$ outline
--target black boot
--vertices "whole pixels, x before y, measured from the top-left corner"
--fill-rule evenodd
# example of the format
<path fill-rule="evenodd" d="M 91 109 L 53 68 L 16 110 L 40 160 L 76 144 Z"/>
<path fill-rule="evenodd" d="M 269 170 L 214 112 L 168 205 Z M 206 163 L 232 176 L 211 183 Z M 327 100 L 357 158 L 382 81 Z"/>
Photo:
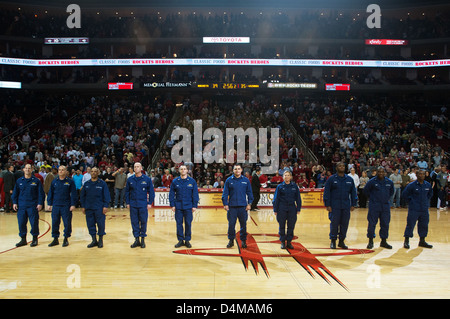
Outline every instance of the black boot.
<path fill-rule="evenodd" d="M 281 249 L 286 249 L 286 245 L 284 241 L 282 241 L 281 244 Z"/>
<path fill-rule="evenodd" d="M 176 243 L 174 247 L 177 248 L 178 248 L 184 245 L 184 241 L 183 240 L 179 240 L 181 241 L 178 241 L 177 245 Z"/>
<path fill-rule="evenodd" d="M 103 236 L 99 236 L 98 244 L 98 248 L 103 248 Z"/>
<path fill-rule="evenodd" d="M 187 248 L 191 248 L 192 246 L 190 243 L 190 241 L 185 241 L 185 245 Z"/>
<path fill-rule="evenodd" d="M 330 248 L 332 249 L 336 249 L 336 240 L 334 239 L 332 239 L 330 244 Z"/>
<path fill-rule="evenodd" d="M 286 247 L 289 249 L 294 249 L 293 245 L 292 245 L 291 241 L 288 241 Z"/>
<path fill-rule="evenodd" d="M 429 244 L 425 241 L 425 237 L 421 237 L 419 243 L 419 247 L 430 248 L 430 250 L 433 246 Z"/>
<path fill-rule="evenodd" d="M 233 247 L 234 245 L 234 240 L 232 240 L 230 239 L 226 247 L 229 248 Z"/>
<path fill-rule="evenodd" d="M 141 248 L 145 248 L 146 247 L 145 240 L 144 239 L 146 238 L 142 237 L 141 238 L 141 243 L 140 244 Z"/>
<path fill-rule="evenodd" d="M 392 246 L 388 244 L 385 238 L 384 237 L 381 241 L 380 246 L 381 247 L 389 249 L 392 249 Z"/>
<path fill-rule="evenodd" d="M 242 245 L 241 243 L 242 248 L 247 248 L 247 246 L 246 241 L 242 241 Z"/>
<path fill-rule="evenodd" d="M 411 248 L 410 247 L 409 242 L 409 237 L 405 237 L 404 242 L 404 243 L 403 247 L 407 249 Z"/>
<path fill-rule="evenodd" d="M 27 245 L 26 237 L 24 236 L 25 237 L 21 237 L 21 239 L 16 245 L 16 247 L 19 247 Z"/>
<path fill-rule="evenodd" d="M 59 245 L 59 241 L 58 238 L 54 238 L 52 242 L 47 246 L 51 247 L 54 246 Z"/>
<path fill-rule="evenodd" d="M 63 242 L 62 247 L 67 247 L 69 244 L 67 236 L 66 238 L 65 236 Z"/>
<path fill-rule="evenodd" d="M 98 242 L 97 241 L 96 235 L 91 235 L 92 239 L 92 242 L 86 246 L 88 247 L 86 248 L 91 248 L 97 246 L 98 246 Z"/>
<path fill-rule="evenodd" d="M 373 242 L 373 238 L 369 238 L 369 243 L 368 241 L 367 249 L 372 249 L 374 246 Z"/>
<path fill-rule="evenodd" d="M 348 248 L 345 244 L 343 239 L 341 239 L 343 240 L 339 239 L 338 247 L 343 248 L 341 249 L 346 249 Z"/>
<path fill-rule="evenodd" d="M 129 247 L 134 248 L 135 248 L 141 245 L 139 241 L 139 237 L 136 237 L 134 243 Z"/>
<path fill-rule="evenodd" d="M 33 236 L 33 239 L 31 245 L 30 243 L 30 247 L 34 247 L 38 245 L 38 236 Z"/>

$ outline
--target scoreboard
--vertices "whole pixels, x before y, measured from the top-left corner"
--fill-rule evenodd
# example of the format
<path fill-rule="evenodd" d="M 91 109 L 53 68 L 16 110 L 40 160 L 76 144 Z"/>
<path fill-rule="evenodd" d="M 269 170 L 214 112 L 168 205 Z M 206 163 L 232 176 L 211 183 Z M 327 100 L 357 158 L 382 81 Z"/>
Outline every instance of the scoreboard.
<path fill-rule="evenodd" d="M 233 83 L 212 83 L 204 84 L 200 83 L 195 85 L 196 88 L 201 88 L 208 89 L 206 88 L 215 89 L 258 89 L 262 87 L 260 84 L 239 83 L 237 83 L 231 82 Z"/>

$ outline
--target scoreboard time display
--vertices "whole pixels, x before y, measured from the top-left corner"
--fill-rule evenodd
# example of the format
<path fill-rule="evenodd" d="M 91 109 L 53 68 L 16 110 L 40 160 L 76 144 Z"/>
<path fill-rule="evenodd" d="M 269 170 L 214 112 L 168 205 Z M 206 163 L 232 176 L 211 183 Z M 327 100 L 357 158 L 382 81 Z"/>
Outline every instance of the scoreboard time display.
<path fill-rule="evenodd" d="M 199 88 L 222 89 L 257 89 L 261 87 L 259 84 L 238 83 L 210 83 L 208 84 L 197 84 L 196 87 Z"/>

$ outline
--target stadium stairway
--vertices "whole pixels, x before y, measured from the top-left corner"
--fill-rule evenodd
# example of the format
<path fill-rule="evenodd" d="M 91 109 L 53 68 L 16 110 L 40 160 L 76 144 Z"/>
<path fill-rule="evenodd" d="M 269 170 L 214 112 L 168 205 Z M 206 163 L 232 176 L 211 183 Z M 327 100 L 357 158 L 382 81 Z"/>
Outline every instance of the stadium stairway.
<path fill-rule="evenodd" d="M 182 115 L 183 114 L 183 110 L 182 106 L 177 106 L 173 116 L 169 124 L 166 129 L 159 145 L 159 146 L 153 155 L 147 168 L 148 173 L 151 169 L 156 168 L 156 164 L 159 160 L 161 156 L 161 152 L 168 139 L 171 135 L 174 127 L 177 122 Z"/>

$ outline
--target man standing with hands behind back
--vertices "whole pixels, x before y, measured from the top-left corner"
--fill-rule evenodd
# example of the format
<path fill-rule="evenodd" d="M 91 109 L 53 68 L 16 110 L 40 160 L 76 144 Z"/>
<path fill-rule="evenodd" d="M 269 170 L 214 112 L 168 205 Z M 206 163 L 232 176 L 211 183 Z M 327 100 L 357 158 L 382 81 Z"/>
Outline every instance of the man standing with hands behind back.
<path fill-rule="evenodd" d="M 413 238 L 413 231 L 417 222 L 418 233 L 420 238 L 419 247 L 432 248 L 433 246 L 424 241 L 428 234 L 429 218 L 429 207 L 431 198 L 433 194 L 433 190 L 431 184 L 425 180 L 425 170 L 419 170 L 417 174 L 417 180 L 409 184 L 402 193 L 402 197 L 404 197 L 408 205 L 407 223 L 404 234 L 404 248 L 410 249 L 409 238 Z"/>
<path fill-rule="evenodd" d="M 229 241 L 227 248 L 233 247 L 236 234 L 235 229 L 236 221 L 239 220 L 240 226 L 240 238 L 242 242 L 242 248 L 247 248 L 246 242 L 247 236 L 247 227 L 246 225 L 248 217 L 248 212 L 254 199 L 250 182 L 248 178 L 242 176 L 242 166 L 236 163 L 233 167 L 233 173 L 225 182 L 222 197 L 224 208 L 227 212 L 228 226 L 228 237 Z"/>
<path fill-rule="evenodd" d="M 364 191 L 369 200 L 369 206 L 367 218 L 368 222 L 367 235 L 369 242 L 367 246 L 368 249 L 372 249 L 374 245 L 373 240 L 375 237 L 375 229 L 379 219 L 380 222 L 380 231 L 379 233 L 381 240 L 380 246 L 388 249 L 392 249 L 392 246 L 387 243 L 387 239 L 389 234 L 389 225 L 391 217 L 390 206 L 390 200 L 394 193 L 394 184 L 392 180 L 386 177 L 385 167 L 381 166 L 377 170 L 377 175 L 369 180 L 365 186 Z"/>
<path fill-rule="evenodd" d="M 60 234 L 59 229 L 61 219 L 63 220 L 64 228 L 64 236 L 63 247 L 69 246 L 68 239 L 71 235 L 72 229 L 72 213 L 74 210 L 78 200 L 78 196 L 75 183 L 71 178 L 67 177 L 67 168 L 61 165 L 58 169 L 58 177 L 53 180 L 51 184 L 47 199 L 48 208 L 51 212 L 52 222 L 52 234 L 53 240 L 49 245 L 49 247 L 55 246 L 59 244 L 59 240 L 58 239 Z"/>
<path fill-rule="evenodd" d="M 284 182 L 278 185 L 275 191 L 273 203 L 273 210 L 279 224 L 279 231 L 281 246 L 282 250 L 286 248 L 290 249 L 294 249 L 294 248 L 291 242 L 294 236 L 294 230 L 297 219 L 297 215 L 300 213 L 302 204 L 300 192 L 298 187 L 295 182 L 292 181 L 292 173 L 290 170 L 286 170 L 283 174 L 283 178 Z"/>
<path fill-rule="evenodd" d="M 336 249 L 336 239 L 339 237 L 338 247 L 345 249 L 349 248 L 344 244 L 350 219 L 350 213 L 353 211 L 357 204 L 357 197 L 355 184 L 353 179 L 345 173 L 345 165 L 342 161 L 336 164 L 336 169 L 337 173 L 328 178 L 325 184 L 323 196 L 324 203 L 329 214 L 330 224 L 330 234 L 329 236 L 331 241 L 330 246 L 331 249 Z"/>
<path fill-rule="evenodd" d="M 175 213 L 175 217 L 177 228 L 177 234 L 178 242 L 175 246 L 176 249 L 184 245 L 188 248 L 191 248 L 190 239 L 191 241 L 191 225 L 193 218 L 193 212 L 195 212 L 198 206 L 199 198 L 197 183 L 192 177 L 188 176 L 188 170 L 186 165 L 180 165 L 179 170 L 180 176 L 176 177 L 172 182 L 170 186 L 169 197 L 170 206 Z M 185 229 L 183 229 L 183 222 L 184 220 Z"/>
<path fill-rule="evenodd" d="M 39 225 L 39 212 L 42 208 L 44 204 L 44 199 L 45 197 L 42 185 L 39 179 L 33 175 L 33 171 L 30 164 L 26 164 L 23 170 L 24 176 L 18 178 L 15 184 L 12 196 L 13 208 L 17 213 L 19 229 L 19 235 L 21 238 L 20 242 L 15 245 L 18 247 L 23 246 L 27 244 L 26 238 L 27 230 L 27 220 L 30 220 L 31 230 L 30 232 L 33 237 L 30 247 L 34 247 L 38 245 Z"/>
<path fill-rule="evenodd" d="M 137 162 L 134 165 L 134 174 L 127 179 L 125 190 L 125 199 L 128 209 L 130 209 L 130 216 L 132 227 L 133 236 L 135 237 L 135 241 L 131 246 L 132 249 L 139 246 L 142 248 L 146 247 L 144 239 L 147 235 L 148 208 L 150 209 L 155 197 L 155 194 L 151 178 L 142 173 L 142 167 L 141 163 Z"/>
<path fill-rule="evenodd" d="M 81 190 L 80 200 L 83 213 L 86 215 L 86 221 L 89 232 L 92 238 L 92 242 L 86 247 L 91 248 L 96 246 L 99 248 L 103 248 L 103 237 L 105 234 L 105 226 L 106 214 L 109 207 L 110 199 L 110 193 L 106 182 L 98 178 L 100 172 L 97 167 L 93 167 L 91 171 L 91 178 L 85 182 Z M 97 242 L 97 233 L 99 237 Z"/>

